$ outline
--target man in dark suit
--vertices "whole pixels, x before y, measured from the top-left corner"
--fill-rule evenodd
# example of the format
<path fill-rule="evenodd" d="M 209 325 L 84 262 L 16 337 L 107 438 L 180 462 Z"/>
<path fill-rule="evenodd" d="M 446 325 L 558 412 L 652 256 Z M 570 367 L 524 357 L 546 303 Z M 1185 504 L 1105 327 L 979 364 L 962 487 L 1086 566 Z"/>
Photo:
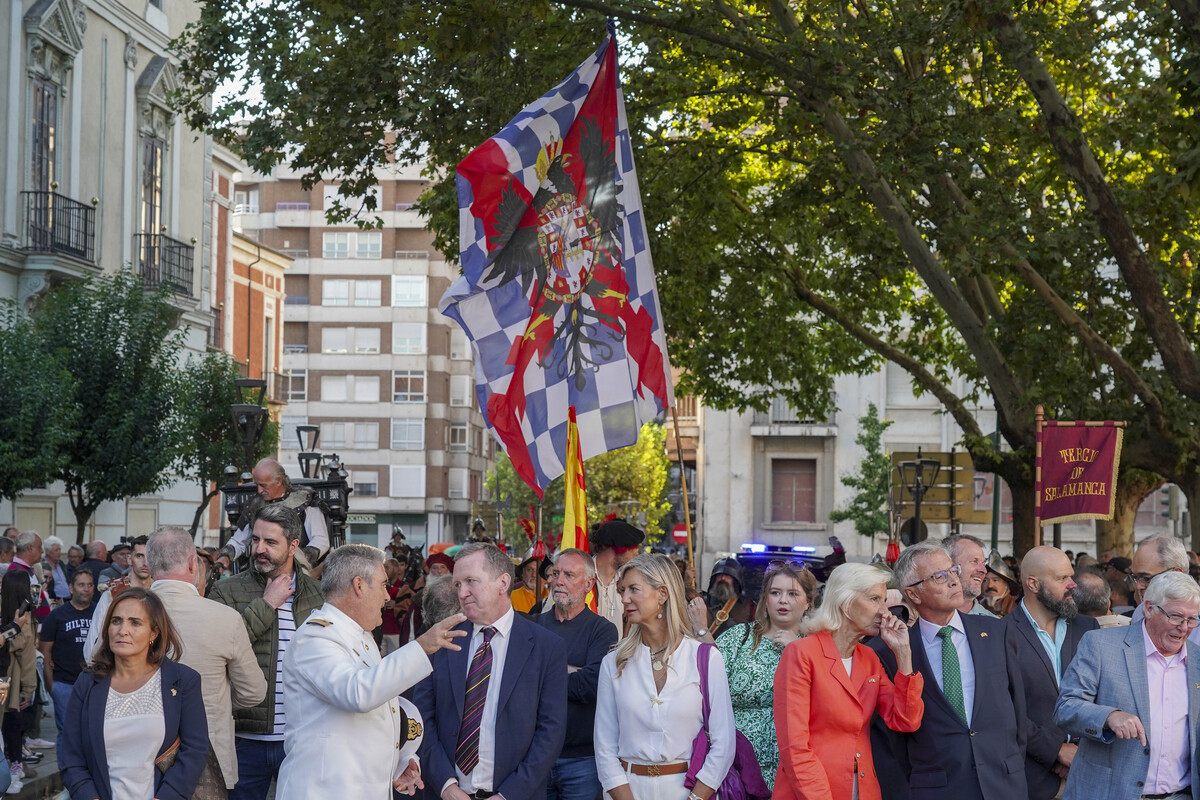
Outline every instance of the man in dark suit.
<path fill-rule="evenodd" d="M 1028 708 L 1026 770 L 1029 800 L 1052 800 L 1061 790 L 1078 746 L 1053 720 L 1053 711 L 1058 695 L 1060 682 L 1084 634 L 1099 627 L 1093 618 L 1078 615 L 1074 595 L 1073 568 L 1067 555 L 1056 547 L 1040 546 L 1029 551 L 1022 561 L 1020 574 L 1025 597 L 1004 620 L 1011 637 L 1015 639 Z"/>
<path fill-rule="evenodd" d="M 414 699 L 426 726 L 420 752 L 426 796 L 452 800 L 495 798 L 521 800 L 543 797 L 547 778 L 563 746 L 567 719 L 567 662 L 562 639 L 514 612 L 508 594 L 514 579 L 512 563 L 496 546 L 486 543 L 468 543 L 456 556 L 453 577 L 467 622 L 458 628 L 470 634 L 460 652 L 440 651 L 431 658 L 434 673 L 415 688 Z"/>
<path fill-rule="evenodd" d="M 956 800 L 1026 800 L 1027 790 L 1024 769 L 1024 734 L 1025 700 L 1014 643 L 1007 643 L 1002 620 L 958 613 L 963 600 L 959 571 L 946 551 L 936 542 L 923 542 L 905 549 L 895 567 L 896 581 L 922 618 L 910 629 L 914 668 L 925 676 L 923 722 L 915 733 L 892 736 L 893 753 L 907 778 L 911 800 L 931 800 L 952 797 Z M 871 643 L 891 678 L 896 672 L 896 660 L 878 638 Z"/>

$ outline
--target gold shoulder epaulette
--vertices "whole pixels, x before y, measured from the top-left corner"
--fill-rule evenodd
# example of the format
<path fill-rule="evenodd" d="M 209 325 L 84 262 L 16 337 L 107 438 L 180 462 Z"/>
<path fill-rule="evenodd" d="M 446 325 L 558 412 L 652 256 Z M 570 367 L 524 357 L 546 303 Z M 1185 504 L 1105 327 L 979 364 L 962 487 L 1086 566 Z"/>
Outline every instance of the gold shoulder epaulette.
<path fill-rule="evenodd" d="M 332 625 L 332 623 L 330 620 L 319 618 L 315 618 L 308 620 L 305 624 L 313 625 L 317 625 L 323 627 L 328 627 Z"/>

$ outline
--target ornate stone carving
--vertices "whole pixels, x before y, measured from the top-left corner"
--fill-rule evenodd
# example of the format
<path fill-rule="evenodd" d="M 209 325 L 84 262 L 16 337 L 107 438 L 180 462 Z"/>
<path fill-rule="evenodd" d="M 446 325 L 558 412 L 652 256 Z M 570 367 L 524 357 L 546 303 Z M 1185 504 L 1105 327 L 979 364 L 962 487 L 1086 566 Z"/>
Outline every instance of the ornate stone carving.
<path fill-rule="evenodd" d="M 18 306 L 27 314 L 32 315 L 38 299 L 50 288 L 47 272 L 40 270 L 33 271 L 25 270 L 20 274 L 18 289 Z"/>
<path fill-rule="evenodd" d="M 133 70 L 138 66 L 138 53 L 137 42 L 131 34 L 126 33 L 125 37 L 124 58 L 125 63 L 128 69 Z"/>
<path fill-rule="evenodd" d="M 77 0 L 74 7 L 74 15 L 76 27 L 80 35 L 85 34 L 87 27 L 87 12 L 85 4 L 81 0 Z"/>

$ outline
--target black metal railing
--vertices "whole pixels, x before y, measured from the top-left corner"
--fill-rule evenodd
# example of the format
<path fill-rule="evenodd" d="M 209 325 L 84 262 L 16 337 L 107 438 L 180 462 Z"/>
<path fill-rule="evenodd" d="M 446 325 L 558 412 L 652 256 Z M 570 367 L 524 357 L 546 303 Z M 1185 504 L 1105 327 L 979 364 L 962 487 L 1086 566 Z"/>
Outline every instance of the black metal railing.
<path fill-rule="evenodd" d="M 164 284 L 172 293 L 188 297 L 193 297 L 193 268 L 194 246 L 162 234 L 137 234 L 134 238 L 140 273 L 147 287 L 152 289 Z"/>
<path fill-rule="evenodd" d="M 24 191 L 27 226 L 26 249 L 31 252 L 65 254 L 95 264 L 95 208 L 55 192 L 45 191 Z"/>

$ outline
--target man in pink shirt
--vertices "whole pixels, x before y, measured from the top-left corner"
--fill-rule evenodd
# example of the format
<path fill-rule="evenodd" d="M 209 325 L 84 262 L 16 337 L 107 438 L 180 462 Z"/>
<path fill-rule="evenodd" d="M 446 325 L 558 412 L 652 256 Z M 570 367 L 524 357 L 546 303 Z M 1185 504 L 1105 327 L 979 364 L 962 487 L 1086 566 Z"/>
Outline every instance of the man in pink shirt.
<path fill-rule="evenodd" d="M 1063 796 L 1064 800 L 1100 799 L 1200 800 L 1200 766 L 1195 745 L 1200 741 L 1200 646 L 1188 641 L 1188 635 L 1200 625 L 1200 586 L 1185 573 L 1168 571 L 1154 577 L 1143 594 L 1143 620 L 1124 628 L 1101 629 L 1085 635 L 1063 679 L 1054 717 L 1055 723 L 1079 742 Z"/>

